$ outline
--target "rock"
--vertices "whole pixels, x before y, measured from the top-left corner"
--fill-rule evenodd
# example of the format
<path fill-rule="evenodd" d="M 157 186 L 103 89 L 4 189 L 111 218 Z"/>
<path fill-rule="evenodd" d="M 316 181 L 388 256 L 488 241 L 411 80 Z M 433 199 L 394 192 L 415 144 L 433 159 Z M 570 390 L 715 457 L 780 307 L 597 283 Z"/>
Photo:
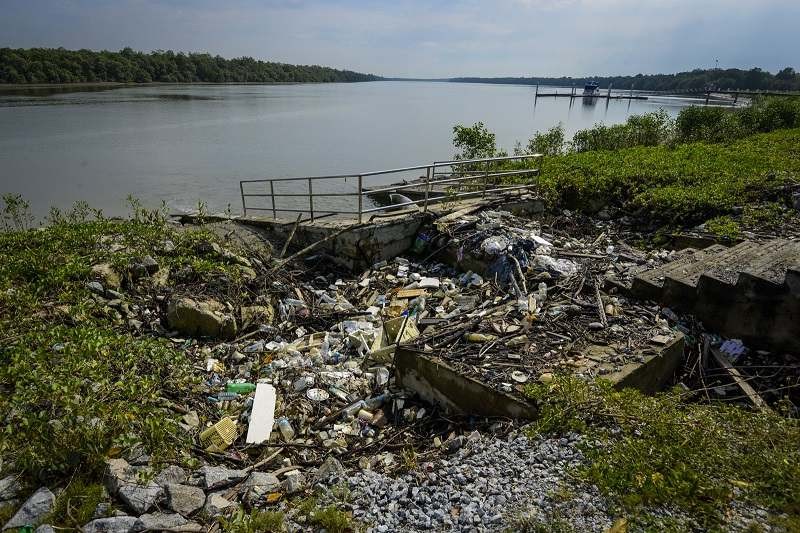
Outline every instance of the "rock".
<path fill-rule="evenodd" d="M 279 488 L 281 484 L 280 480 L 272 473 L 260 472 L 252 472 L 244 483 L 245 487 L 245 501 L 252 506 L 265 494 L 273 492 Z"/>
<path fill-rule="evenodd" d="M 171 465 L 164 468 L 154 479 L 155 482 L 160 485 L 165 486 L 169 484 L 182 484 L 186 482 L 188 478 L 188 474 L 186 470 L 176 465 Z"/>
<path fill-rule="evenodd" d="M 245 306 L 240 309 L 240 315 L 243 324 L 250 324 L 258 322 L 259 323 L 270 324 L 274 321 L 275 313 L 273 306 L 263 305 L 257 305 L 255 306 Z"/>
<path fill-rule="evenodd" d="M 152 256 L 148 255 L 142 259 L 141 263 L 145 269 L 148 274 L 151 275 L 155 274 L 159 269 L 159 265 L 155 259 Z"/>
<path fill-rule="evenodd" d="M 165 486 L 166 496 L 166 504 L 169 509 L 187 517 L 202 507 L 205 503 L 206 497 L 204 492 L 201 488 L 186 485 L 176 484 L 168 484 Z"/>
<path fill-rule="evenodd" d="M 22 527 L 28 525 L 38 525 L 52 509 L 55 501 L 55 496 L 48 488 L 42 487 L 32 494 L 23 504 L 10 520 L 3 526 L 3 530 Z"/>
<path fill-rule="evenodd" d="M 327 481 L 332 478 L 341 477 L 345 476 L 345 470 L 341 463 L 333 456 L 329 456 L 321 466 L 317 469 L 313 479 L 314 484 Z"/>
<path fill-rule="evenodd" d="M 121 486 L 127 483 L 135 480 L 135 472 L 125 459 L 117 458 L 115 459 L 110 459 L 106 461 L 105 480 L 105 484 L 110 494 L 115 495 Z"/>
<path fill-rule="evenodd" d="M 102 284 L 96 281 L 91 281 L 86 283 L 86 288 L 92 292 L 101 296 L 105 294 L 104 288 Z"/>
<path fill-rule="evenodd" d="M 800 212 L 800 192 L 794 192 L 792 196 L 792 204 L 795 210 L 799 212 Z"/>
<path fill-rule="evenodd" d="M 106 288 L 117 290 L 121 284 L 121 278 L 110 263 L 102 263 L 91 266 L 91 277 L 95 280 L 99 281 Z"/>
<path fill-rule="evenodd" d="M 164 489 L 153 481 L 145 485 L 132 483 L 124 484 L 118 490 L 117 495 L 132 511 L 138 515 L 146 512 L 155 506 L 164 497 Z"/>
<path fill-rule="evenodd" d="M 150 514 L 143 514 L 138 518 L 145 530 L 150 531 L 163 531 L 167 530 L 175 532 L 185 532 L 202 531 L 202 527 L 197 523 L 189 521 L 179 514 L 175 513 L 170 513 L 159 512 Z"/>
<path fill-rule="evenodd" d="M 602 323 L 598 322 L 592 322 L 588 324 L 589 329 L 594 330 L 600 330 L 604 329 L 604 327 Z"/>
<path fill-rule="evenodd" d="M 219 493 L 213 493 L 208 495 L 203 509 L 203 513 L 210 517 L 218 516 L 236 504 L 228 500 Z"/>
<path fill-rule="evenodd" d="M 213 466 L 204 466 L 194 474 L 202 479 L 203 487 L 207 490 L 212 490 L 229 486 L 246 478 L 248 473 L 243 470 L 236 470 Z"/>
<path fill-rule="evenodd" d="M 0 501 L 5 501 L 14 499 L 21 494 L 22 486 L 17 475 L 10 475 L 0 480 Z"/>
<path fill-rule="evenodd" d="M 466 440 L 464 436 L 457 436 L 445 442 L 445 448 L 446 452 L 452 454 L 459 450 L 464 444 Z"/>
<path fill-rule="evenodd" d="M 294 494 L 303 490 L 308 485 L 305 476 L 301 472 L 297 471 L 289 474 L 281 485 L 282 491 L 287 494 Z"/>
<path fill-rule="evenodd" d="M 206 337 L 230 338 L 235 336 L 237 329 L 235 318 L 224 312 L 225 307 L 220 303 L 214 300 L 197 300 L 186 297 L 174 297 L 168 302 L 167 315 L 167 320 L 170 327 L 186 335 Z"/>
<path fill-rule="evenodd" d="M 137 517 L 131 516 L 117 516 L 113 517 L 99 518 L 84 525 L 82 529 L 83 533 L 137 533 L 145 529 L 142 523 Z"/>
<path fill-rule="evenodd" d="M 47 524 L 38 527 L 35 531 L 35 533 L 56 533 L 56 531 L 51 525 Z"/>

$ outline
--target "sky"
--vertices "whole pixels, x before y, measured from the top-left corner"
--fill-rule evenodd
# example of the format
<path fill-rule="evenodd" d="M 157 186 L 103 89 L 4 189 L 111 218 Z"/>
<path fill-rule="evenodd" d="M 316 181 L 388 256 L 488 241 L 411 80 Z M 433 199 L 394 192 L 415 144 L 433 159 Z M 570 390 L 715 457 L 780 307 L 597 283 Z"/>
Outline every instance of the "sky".
<path fill-rule="evenodd" d="M 56 47 L 118 50 L 126 46 L 143 51 L 164 49 L 215 53 L 227 58 L 246 56 L 295 64 L 318 64 L 394 77 L 515 76 L 587 76 L 665 73 L 715 67 L 760 68 L 774 72 L 789 65 L 800 71 L 796 29 L 800 18 L 800 0 L 333 0 L 0 0 L 0 47 Z"/>

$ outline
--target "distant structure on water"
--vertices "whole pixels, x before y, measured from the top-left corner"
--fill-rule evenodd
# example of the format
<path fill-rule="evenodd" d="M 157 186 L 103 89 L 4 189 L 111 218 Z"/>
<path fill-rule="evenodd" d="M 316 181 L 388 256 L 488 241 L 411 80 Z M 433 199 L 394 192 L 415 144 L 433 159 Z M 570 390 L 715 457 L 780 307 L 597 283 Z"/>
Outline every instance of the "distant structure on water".
<path fill-rule="evenodd" d="M 584 97 L 591 97 L 598 96 L 600 92 L 599 83 L 595 81 L 590 81 L 585 83 L 583 94 Z"/>

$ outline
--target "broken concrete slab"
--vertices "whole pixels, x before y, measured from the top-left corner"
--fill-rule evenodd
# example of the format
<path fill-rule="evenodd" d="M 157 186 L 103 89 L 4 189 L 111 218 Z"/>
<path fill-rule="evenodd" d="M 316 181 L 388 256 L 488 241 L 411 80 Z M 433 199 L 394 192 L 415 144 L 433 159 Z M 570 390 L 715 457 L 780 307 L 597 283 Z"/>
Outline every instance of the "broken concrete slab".
<path fill-rule="evenodd" d="M 422 352 L 400 346 L 395 355 L 395 377 L 398 385 L 417 394 L 426 401 L 440 406 L 449 412 L 482 416 L 508 417 L 518 419 L 533 419 L 536 415 L 536 407 L 513 396 L 496 390 L 471 377 L 465 376 L 450 366 L 429 356 Z"/>

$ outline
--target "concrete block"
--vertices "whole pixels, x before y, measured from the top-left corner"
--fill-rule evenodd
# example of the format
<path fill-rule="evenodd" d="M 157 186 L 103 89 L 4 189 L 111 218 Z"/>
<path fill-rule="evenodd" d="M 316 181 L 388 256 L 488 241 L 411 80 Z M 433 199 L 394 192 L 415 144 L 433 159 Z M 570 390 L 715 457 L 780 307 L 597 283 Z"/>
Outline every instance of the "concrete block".
<path fill-rule="evenodd" d="M 448 365 L 429 356 L 422 352 L 400 347 L 395 354 L 395 368 L 397 384 L 401 387 L 416 393 L 427 402 L 438 405 L 447 411 L 453 413 L 492 417 L 508 417 L 516 419 L 534 419 L 536 415 L 536 407 L 532 404 L 494 389 L 472 378 L 463 375 Z"/>

